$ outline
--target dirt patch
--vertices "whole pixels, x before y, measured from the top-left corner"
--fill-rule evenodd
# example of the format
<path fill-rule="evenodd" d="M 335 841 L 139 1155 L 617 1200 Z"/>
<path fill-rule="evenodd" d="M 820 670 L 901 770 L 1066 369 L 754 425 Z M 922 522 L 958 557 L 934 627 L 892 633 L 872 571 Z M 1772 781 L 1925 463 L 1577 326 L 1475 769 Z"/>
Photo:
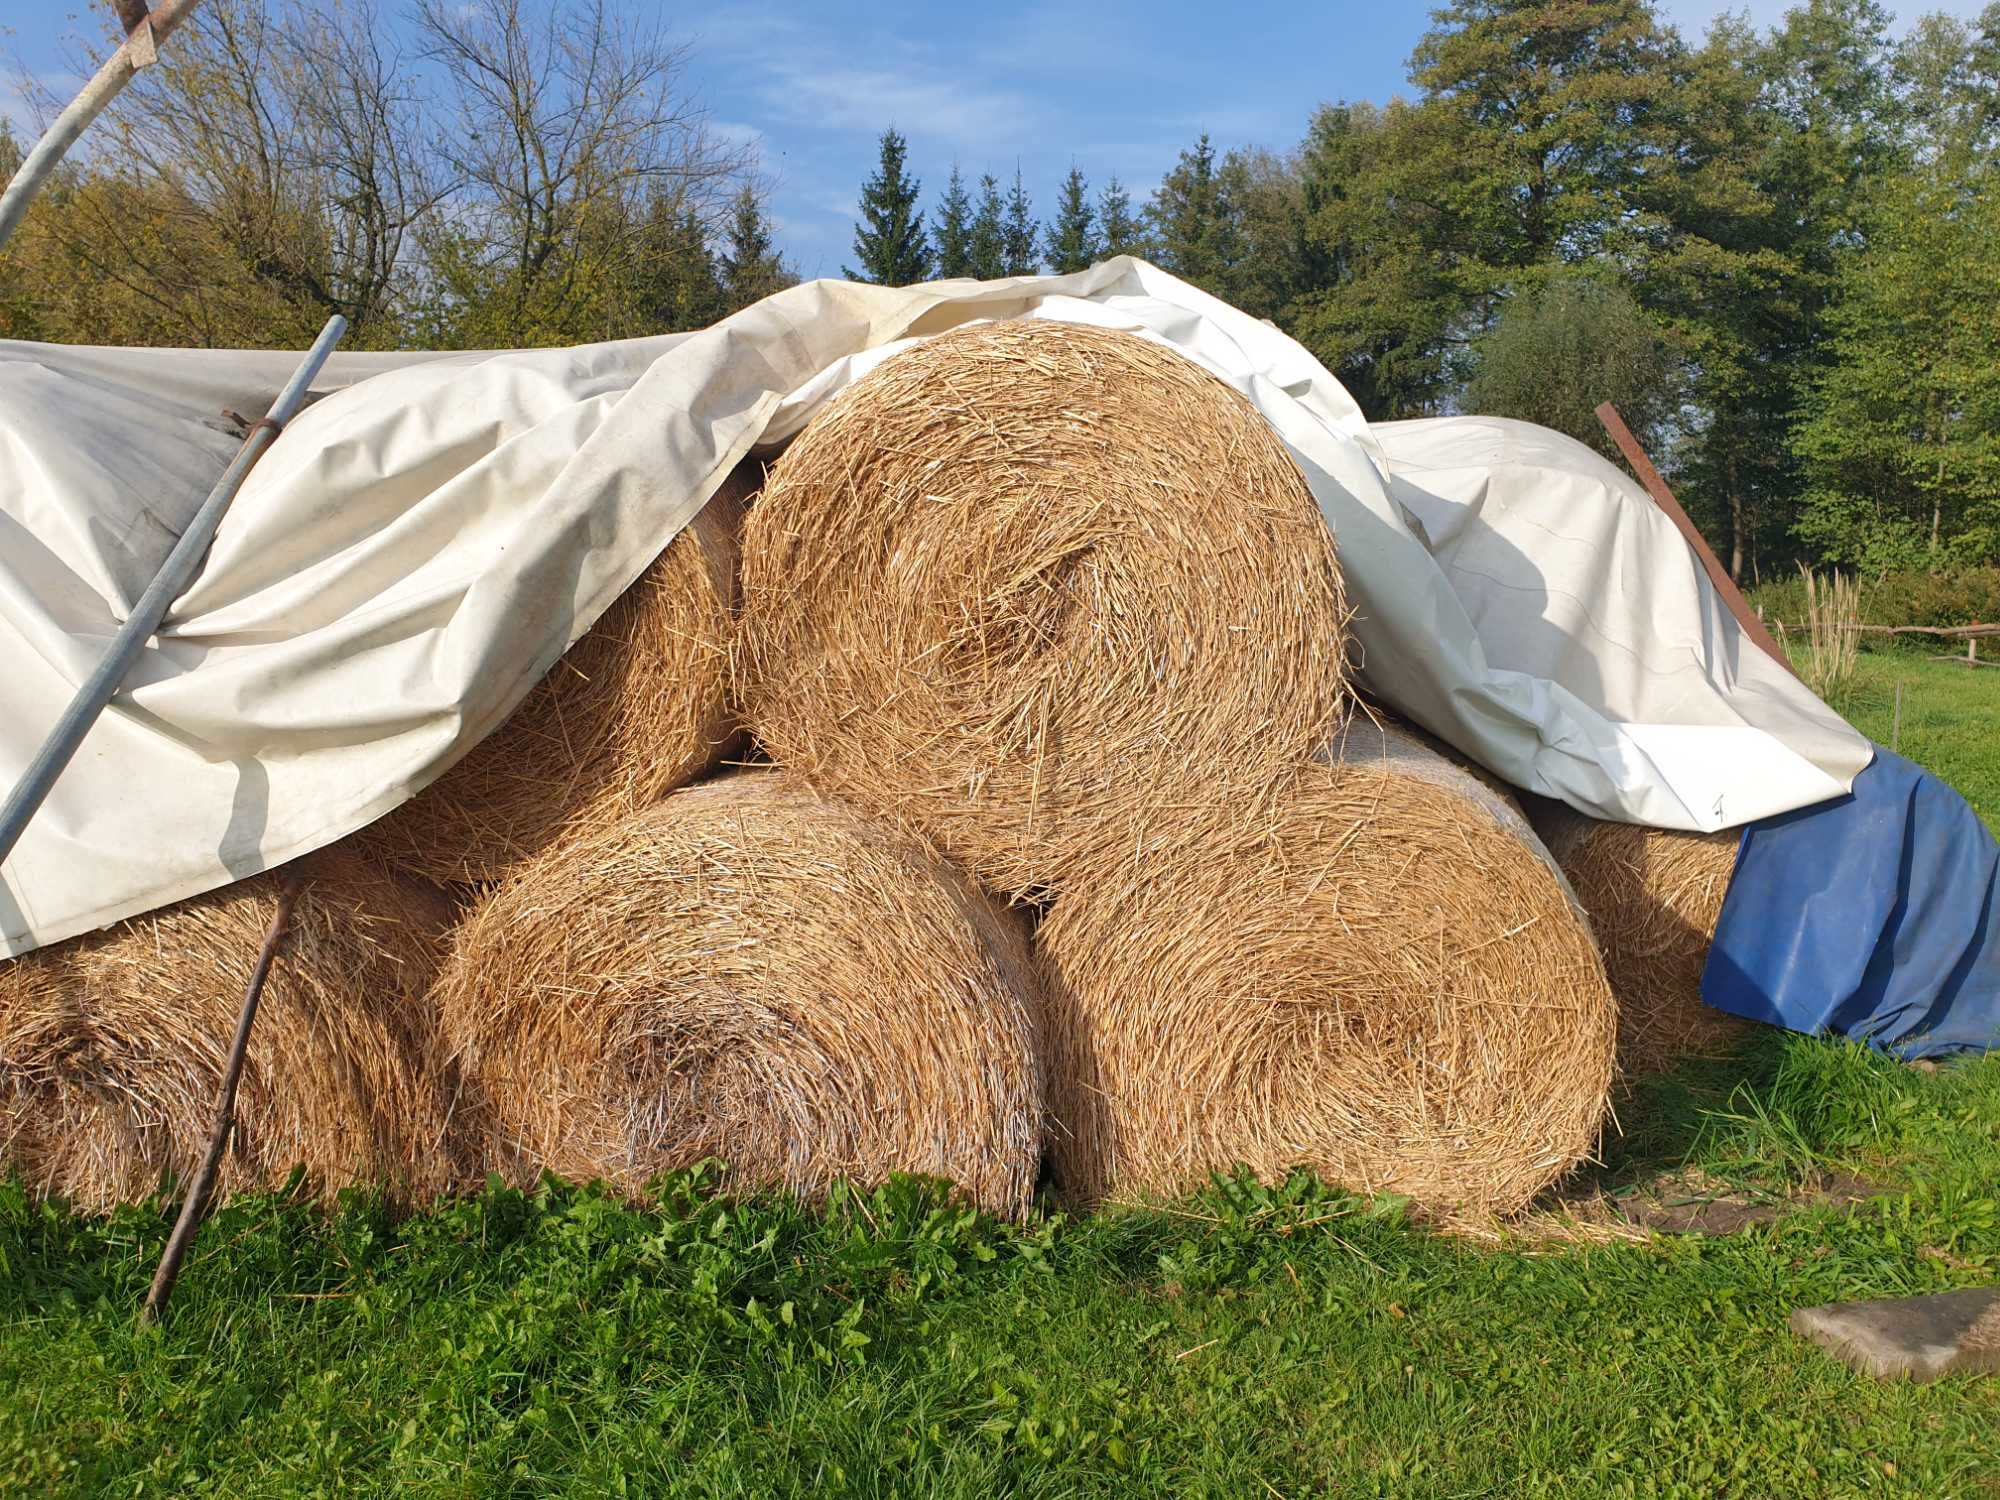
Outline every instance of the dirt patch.
<path fill-rule="evenodd" d="M 1786 1193 L 1748 1189 L 1693 1171 L 1651 1179 L 1604 1198 L 1594 1207 L 1645 1230 L 1710 1236 L 1733 1234 L 1752 1226 L 1768 1224 L 1790 1214 L 1811 1208 L 1859 1206 L 1894 1190 L 1847 1173 L 1817 1173 Z"/>

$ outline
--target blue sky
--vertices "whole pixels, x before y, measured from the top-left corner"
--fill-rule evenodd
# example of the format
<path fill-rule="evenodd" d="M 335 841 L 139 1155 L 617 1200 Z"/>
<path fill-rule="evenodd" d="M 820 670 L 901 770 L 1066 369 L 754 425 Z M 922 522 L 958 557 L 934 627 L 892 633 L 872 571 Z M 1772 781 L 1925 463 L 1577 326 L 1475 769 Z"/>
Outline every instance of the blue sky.
<path fill-rule="evenodd" d="M 659 9 L 662 25 L 693 47 L 689 75 L 717 130 L 756 150 L 769 183 L 782 247 L 802 275 L 838 275 L 850 252 L 855 198 L 885 124 L 903 132 L 928 199 L 941 187 L 955 160 L 970 180 L 987 170 L 1006 180 L 1018 163 L 1040 210 L 1074 159 L 1095 186 L 1116 172 L 1141 200 L 1183 147 L 1206 129 L 1219 145 L 1293 146 L 1318 103 L 1341 98 L 1382 100 L 1405 87 L 1405 60 L 1428 22 L 1425 4 L 1112 4 L 991 3 L 971 20 L 934 5 L 820 2 Z M 62 85 L 65 56 L 100 33 L 97 11 L 57 11 L 22 0 L 0 0 L 0 109 L 20 117 L 19 71 Z M 1713 0 L 1664 0 L 1661 11 L 1693 39 L 1721 7 Z M 1782 15 L 1786 0 L 1756 0 L 1733 7 L 1765 26 Z M 1982 0 L 1934 0 L 1898 8 L 1910 16 L 1932 8 L 1973 15 Z"/>

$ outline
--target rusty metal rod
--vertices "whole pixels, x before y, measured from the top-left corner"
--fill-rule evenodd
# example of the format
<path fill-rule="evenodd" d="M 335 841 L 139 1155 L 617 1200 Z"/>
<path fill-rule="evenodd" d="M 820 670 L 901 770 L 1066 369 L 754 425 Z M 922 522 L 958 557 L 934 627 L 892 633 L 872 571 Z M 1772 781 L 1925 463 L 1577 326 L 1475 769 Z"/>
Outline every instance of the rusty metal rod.
<path fill-rule="evenodd" d="M 187 1192 L 140 1315 L 142 1323 L 156 1323 L 163 1313 L 197 1229 L 206 1213 L 222 1158 L 235 1125 L 235 1098 L 246 1058 L 248 1044 L 269 970 L 285 935 L 302 878 L 297 864 L 288 870 L 280 886 L 278 901 L 246 989 L 218 1095 L 216 1117 L 201 1165 Z"/>

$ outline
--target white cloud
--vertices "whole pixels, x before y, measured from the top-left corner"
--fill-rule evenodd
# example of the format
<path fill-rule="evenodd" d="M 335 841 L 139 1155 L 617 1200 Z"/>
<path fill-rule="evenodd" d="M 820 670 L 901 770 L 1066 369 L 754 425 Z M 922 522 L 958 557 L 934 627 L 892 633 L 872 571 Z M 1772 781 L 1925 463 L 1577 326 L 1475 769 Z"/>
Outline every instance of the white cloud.
<path fill-rule="evenodd" d="M 739 75 L 777 120 L 823 129 L 876 131 L 892 124 L 907 136 L 961 144 L 985 143 L 1018 130 L 1023 119 L 1045 119 L 1049 106 L 1018 90 L 969 82 L 965 56 L 928 44 L 879 35 L 816 34 L 794 19 L 755 15 L 736 7 L 711 11 L 700 29 L 699 41 Z"/>
<path fill-rule="evenodd" d="M 746 153 L 754 165 L 765 156 L 767 143 L 764 132 L 758 127 L 737 121 L 713 120 L 708 123 L 708 130 L 725 145 Z"/>

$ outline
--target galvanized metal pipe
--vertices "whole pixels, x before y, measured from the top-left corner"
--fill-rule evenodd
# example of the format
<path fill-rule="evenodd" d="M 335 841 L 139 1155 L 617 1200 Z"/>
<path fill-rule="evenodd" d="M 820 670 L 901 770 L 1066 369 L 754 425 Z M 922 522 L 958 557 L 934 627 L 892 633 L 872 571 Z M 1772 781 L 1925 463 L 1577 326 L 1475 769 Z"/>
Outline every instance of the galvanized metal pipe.
<path fill-rule="evenodd" d="M 0 246 L 4 246 L 24 217 L 31 201 L 71 146 L 140 69 L 154 61 L 155 49 L 192 11 L 200 0 L 168 0 L 139 24 L 45 132 L 25 158 L 0 197 Z"/>
<path fill-rule="evenodd" d="M 308 388 L 348 327 L 345 317 L 332 316 L 264 419 L 259 421 L 182 535 L 116 635 L 107 655 L 83 684 L 0 810 L 0 863 L 5 860 L 105 707 L 109 704 L 147 641 L 153 636 L 171 603 L 192 583 L 223 517 L 247 474 L 301 404 Z"/>

